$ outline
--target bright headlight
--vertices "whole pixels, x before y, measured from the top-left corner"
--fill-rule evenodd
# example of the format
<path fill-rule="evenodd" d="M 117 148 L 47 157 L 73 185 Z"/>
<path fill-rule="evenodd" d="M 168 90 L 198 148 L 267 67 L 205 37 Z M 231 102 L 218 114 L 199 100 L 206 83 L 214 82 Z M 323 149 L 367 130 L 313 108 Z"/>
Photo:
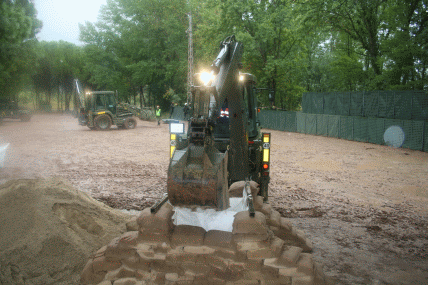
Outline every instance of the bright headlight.
<path fill-rule="evenodd" d="M 210 85 L 209 84 L 214 78 L 213 72 L 209 73 L 207 72 L 203 72 L 202 74 L 201 72 L 200 78 L 204 85 L 206 86 Z"/>

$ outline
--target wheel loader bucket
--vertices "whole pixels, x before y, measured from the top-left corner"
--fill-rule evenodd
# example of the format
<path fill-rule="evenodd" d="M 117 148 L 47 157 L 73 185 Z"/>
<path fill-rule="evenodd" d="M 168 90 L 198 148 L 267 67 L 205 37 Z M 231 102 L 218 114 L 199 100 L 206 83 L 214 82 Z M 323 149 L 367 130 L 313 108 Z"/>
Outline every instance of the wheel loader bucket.
<path fill-rule="evenodd" d="M 171 204 L 177 206 L 206 206 L 223 210 L 229 208 L 229 199 L 227 175 L 227 153 L 222 153 L 212 146 L 198 146 L 191 144 L 183 150 L 176 150 L 170 162 L 168 173 L 167 188 L 168 194 L 168 198 Z"/>

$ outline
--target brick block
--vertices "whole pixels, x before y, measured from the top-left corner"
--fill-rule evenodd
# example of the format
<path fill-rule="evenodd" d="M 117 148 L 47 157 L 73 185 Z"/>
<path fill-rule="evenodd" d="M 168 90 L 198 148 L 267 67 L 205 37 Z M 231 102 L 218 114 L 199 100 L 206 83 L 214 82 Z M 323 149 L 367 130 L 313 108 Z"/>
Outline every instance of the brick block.
<path fill-rule="evenodd" d="M 121 267 L 122 263 L 119 261 L 111 261 L 107 260 L 105 256 L 100 256 L 102 257 L 98 257 L 93 260 L 93 269 L 94 273 L 98 273 L 111 271 Z"/>
<path fill-rule="evenodd" d="M 135 278 L 135 275 L 136 271 L 128 267 L 124 266 L 121 267 L 115 270 L 109 272 L 105 275 L 105 279 L 108 280 L 115 280 L 123 278 L 129 278 L 127 277 L 134 278 Z"/>
<path fill-rule="evenodd" d="M 132 218 L 126 223 L 126 230 L 129 231 L 138 231 L 139 229 L 139 227 L 137 222 L 137 218 L 136 216 Z"/>
<path fill-rule="evenodd" d="M 165 276 L 166 274 L 162 272 L 156 272 L 155 270 L 151 270 L 152 277 L 151 279 L 151 283 L 154 284 L 165 284 Z"/>
<path fill-rule="evenodd" d="M 216 250 L 212 248 L 205 246 L 185 246 L 183 249 L 183 250 L 185 253 L 200 254 L 213 254 Z"/>
<path fill-rule="evenodd" d="M 141 232 L 143 232 L 146 229 L 150 230 L 155 233 L 160 233 L 166 235 L 172 230 L 174 226 L 172 220 L 173 211 L 173 207 L 167 203 L 166 203 L 154 214 L 151 213 L 150 208 L 147 208 L 142 211 L 140 215 L 137 219 L 137 223 Z"/>
<path fill-rule="evenodd" d="M 250 217 L 248 211 L 243 211 L 236 214 L 233 224 L 233 238 L 234 242 L 255 240 L 265 240 L 269 237 L 267 223 L 266 225 L 266 220 L 265 215 L 260 212 L 255 212 L 255 217 Z"/>
<path fill-rule="evenodd" d="M 256 211 L 261 211 L 262 207 L 263 207 L 264 201 L 262 196 L 257 196 L 253 197 L 253 202 L 255 210 Z"/>
<path fill-rule="evenodd" d="M 137 279 L 138 280 L 151 280 L 152 276 L 152 275 L 149 271 L 151 270 L 137 270 L 136 269 L 135 276 Z"/>
<path fill-rule="evenodd" d="M 176 273 L 168 273 L 166 274 L 165 275 L 165 284 L 175 284 L 185 285 L 189 284 L 189 285 L 193 283 L 193 277 L 187 275 L 181 276 L 180 276 Z"/>
<path fill-rule="evenodd" d="M 153 270 L 157 272 L 168 273 L 176 273 L 180 275 L 182 275 L 184 274 L 184 270 L 181 268 L 179 264 L 173 263 L 166 261 L 154 261 L 156 262 L 152 262 L 150 266 L 150 270 Z"/>
<path fill-rule="evenodd" d="M 210 272 L 211 268 L 209 265 L 205 264 L 200 264 L 189 262 L 185 262 L 181 264 L 181 268 L 188 274 L 195 276 L 204 276 L 208 274 Z"/>
<path fill-rule="evenodd" d="M 233 248 L 232 239 L 232 233 L 230 232 L 215 230 L 209 230 L 205 235 L 204 241 L 204 245 L 217 248 Z"/>
<path fill-rule="evenodd" d="M 317 263 L 315 261 L 314 266 L 314 283 L 318 285 L 322 285 L 326 284 L 326 280 L 325 275 L 323 271 L 321 266 Z"/>
<path fill-rule="evenodd" d="M 293 277 L 292 280 L 292 285 L 313 285 L 314 283 L 313 277 L 309 276 L 306 276 L 302 277 Z"/>
<path fill-rule="evenodd" d="M 215 251 L 214 255 L 215 255 L 224 259 L 237 259 L 238 257 L 236 251 L 232 249 L 219 249 Z M 245 256 L 244 257 L 245 259 Z"/>
<path fill-rule="evenodd" d="M 267 203 L 264 203 L 261 210 L 259 211 L 262 213 L 266 216 L 269 217 L 271 214 L 273 210 L 271 205 Z"/>
<path fill-rule="evenodd" d="M 258 280 L 237 280 L 239 281 L 229 282 L 225 284 L 227 285 L 258 285 L 260 284 Z"/>
<path fill-rule="evenodd" d="M 269 217 L 268 221 L 268 225 L 270 226 L 279 227 L 281 226 L 281 216 L 279 212 L 275 210 L 273 210 Z"/>
<path fill-rule="evenodd" d="M 105 250 L 105 256 L 110 260 L 119 260 L 135 253 L 136 249 L 135 250 L 138 240 L 138 232 L 127 232 L 120 237 L 113 239 L 107 246 Z"/>
<path fill-rule="evenodd" d="M 297 263 L 299 273 L 300 272 L 302 272 L 309 275 L 314 275 L 314 262 L 312 256 L 312 254 L 306 253 L 302 253 L 301 252 L 300 257 Z"/>
<path fill-rule="evenodd" d="M 293 277 L 291 278 L 298 277 L 302 277 L 307 276 L 303 273 L 299 272 L 298 271 L 297 267 L 287 267 L 279 269 L 279 277 Z"/>
<path fill-rule="evenodd" d="M 268 259 L 264 259 L 262 269 L 266 272 L 270 273 L 276 278 L 278 278 L 279 274 L 279 270 L 285 268 L 283 265 L 279 264 L 277 258 L 266 258 Z"/>
<path fill-rule="evenodd" d="M 123 278 L 118 280 L 117 280 L 113 282 L 113 285 L 141 285 L 146 284 L 141 281 L 139 281 L 135 278 Z"/>
<path fill-rule="evenodd" d="M 101 282 L 96 285 L 112 285 L 112 282 L 108 280 L 105 280 Z"/>
<path fill-rule="evenodd" d="M 230 274 L 233 279 L 241 279 L 246 268 L 245 263 L 243 262 L 229 261 L 227 270 Z"/>
<path fill-rule="evenodd" d="M 166 261 L 174 264 L 178 264 L 178 265 L 184 262 L 190 262 L 194 263 L 203 264 L 205 263 L 205 255 L 200 255 L 192 253 L 184 252 L 184 248 L 176 248 L 169 251 L 168 252 L 166 256 Z"/>
<path fill-rule="evenodd" d="M 100 248 L 93 256 L 93 258 L 102 257 L 100 256 L 105 256 L 105 252 L 107 248 L 107 246 L 104 246 Z"/>
<path fill-rule="evenodd" d="M 285 265 L 288 266 L 296 266 L 299 259 L 301 252 L 302 254 L 303 249 L 300 247 L 292 246 L 288 246 L 290 247 L 285 248 L 280 257 L 279 260 L 280 263 Z"/>
<path fill-rule="evenodd" d="M 154 232 L 149 230 L 150 229 L 143 229 L 145 230 L 140 230 L 140 235 L 139 237 L 140 241 L 145 242 L 157 242 L 170 244 L 170 233 L 167 234 Z"/>
<path fill-rule="evenodd" d="M 242 252 L 252 251 L 262 249 L 268 248 L 270 246 L 269 242 L 265 241 L 246 241 L 244 242 L 237 242 L 236 245 L 237 251 Z"/>
<path fill-rule="evenodd" d="M 282 217 L 280 220 L 280 227 L 284 230 L 289 233 L 291 233 L 293 226 L 292 228 L 292 224 L 290 220 Z"/>
<path fill-rule="evenodd" d="M 217 275 L 213 274 L 209 276 L 208 276 L 201 285 L 224 285 L 228 282 L 227 281 L 221 278 L 216 276 Z"/>
<path fill-rule="evenodd" d="M 194 226 L 184 225 L 180 225 L 175 227 L 174 231 L 171 238 L 171 243 L 173 246 L 192 245 L 202 245 L 204 240 L 204 237 L 206 232 L 203 228 Z"/>
<path fill-rule="evenodd" d="M 262 248 L 255 250 L 247 251 L 247 258 L 250 259 L 263 259 L 270 258 L 274 257 L 272 251 L 270 247 L 265 247 L 267 248 Z"/>
<path fill-rule="evenodd" d="M 278 257 L 282 252 L 284 247 L 284 243 L 286 243 L 281 239 L 275 236 L 270 246 L 271 250 L 272 250 L 272 254 L 274 257 Z"/>
<path fill-rule="evenodd" d="M 246 270 L 254 272 L 260 271 L 263 265 L 263 259 L 251 259 L 253 260 L 248 260 L 245 262 L 245 266 Z"/>
<path fill-rule="evenodd" d="M 93 260 L 91 259 L 89 259 L 85 265 L 82 271 L 80 278 L 80 282 L 83 284 L 91 284 L 94 273 L 93 268 Z"/>
<path fill-rule="evenodd" d="M 224 271 L 227 269 L 228 265 L 228 260 L 221 258 L 217 256 L 211 255 L 212 256 L 207 256 L 205 259 L 206 264 L 212 267 L 213 268 L 223 271 Z"/>
<path fill-rule="evenodd" d="M 245 185 L 245 181 L 238 181 L 229 186 L 229 196 L 232 197 L 242 197 L 243 195 L 243 190 Z M 254 181 L 250 181 L 249 183 L 250 185 L 251 193 L 253 197 L 256 197 L 260 189 L 259 190 L 259 185 L 258 183 Z"/>

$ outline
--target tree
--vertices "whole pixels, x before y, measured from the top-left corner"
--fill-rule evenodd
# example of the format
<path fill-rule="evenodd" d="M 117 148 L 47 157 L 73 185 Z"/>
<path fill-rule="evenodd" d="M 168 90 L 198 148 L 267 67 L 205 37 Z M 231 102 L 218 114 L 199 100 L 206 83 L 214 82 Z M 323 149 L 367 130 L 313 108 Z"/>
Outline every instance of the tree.
<path fill-rule="evenodd" d="M 385 64 L 386 70 L 383 78 L 393 89 L 416 89 L 423 90 L 426 83 L 427 63 L 428 55 L 427 48 L 428 44 L 427 35 L 428 13 L 427 8 L 428 2 L 420 0 L 411 0 L 401 1 L 391 0 L 386 7 L 382 35 L 383 44 L 382 47 L 382 52 L 385 56 Z"/>
<path fill-rule="evenodd" d="M 151 104 L 159 103 L 166 106 L 170 103 L 165 100 L 163 95 L 171 89 L 176 93 L 185 95 L 185 84 L 187 61 L 187 38 L 185 32 L 187 28 L 187 3 L 183 0 L 132 1 L 128 0 L 111 0 L 101 11 L 100 20 L 95 24 L 87 23 L 81 27 L 81 40 L 87 43 L 84 53 L 88 55 L 87 68 L 90 82 L 97 87 L 104 87 L 120 89 L 120 93 L 124 94 L 125 101 L 133 93 L 147 85 Z"/>
<path fill-rule="evenodd" d="M 235 34 L 237 39 L 244 43 L 243 65 L 245 69 L 257 76 L 260 85 L 274 90 L 277 104 L 283 107 L 290 98 L 300 98 L 292 95 L 297 92 L 301 95 L 301 73 L 298 66 L 304 55 L 300 50 L 303 43 L 302 24 L 305 15 L 299 12 L 299 6 L 292 1 L 283 0 L 271 1 L 254 1 L 248 0 L 239 2 L 232 0 L 210 0 L 205 4 L 210 10 L 204 13 L 203 21 L 196 33 L 199 42 L 208 43 L 214 41 L 216 45 L 227 35 Z M 263 104 L 268 104 L 266 93 L 260 99 Z M 213 44 L 207 44 L 210 48 Z"/>
<path fill-rule="evenodd" d="M 35 68 L 35 72 L 33 76 L 33 85 L 36 92 L 36 102 L 40 108 L 40 104 L 45 104 L 51 106 L 51 100 L 55 94 L 57 97 L 57 109 L 62 110 L 64 106 L 64 110 L 68 111 L 70 107 L 70 101 L 72 97 L 73 91 L 74 78 L 78 78 L 82 75 L 83 63 L 83 57 L 82 48 L 68 42 L 61 41 L 57 42 L 42 42 L 37 45 L 37 59 L 34 64 Z"/>
<path fill-rule="evenodd" d="M 3 0 L 0 4 L 0 93 L 0 97 L 13 97 L 16 101 L 18 92 L 22 88 L 24 80 L 28 78 L 28 75 L 31 71 L 31 65 L 29 64 L 34 57 L 33 49 L 36 41 L 35 36 L 39 31 L 41 27 L 41 23 L 36 17 L 36 11 L 33 4 L 27 0 L 18 0 L 14 1 L 8 0 Z"/>

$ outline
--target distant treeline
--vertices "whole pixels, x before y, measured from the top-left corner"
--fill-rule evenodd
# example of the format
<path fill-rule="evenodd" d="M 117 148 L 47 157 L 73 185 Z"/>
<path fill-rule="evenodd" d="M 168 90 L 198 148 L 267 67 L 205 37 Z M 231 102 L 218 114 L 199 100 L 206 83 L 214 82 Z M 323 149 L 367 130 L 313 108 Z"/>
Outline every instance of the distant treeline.
<path fill-rule="evenodd" d="M 55 109 L 68 110 L 73 106 L 73 82 L 76 77 L 89 90 L 117 90 L 121 100 L 140 105 L 151 106 L 158 104 L 165 109 L 172 102 L 182 103 L 186 101 L 189 16 L 191 12 L 193 23 L 194 61 L 194 72 L 209 68 L 218 50 L 220 41 L 231 34 L 244 43 L 243 70 L 258 76 L 258 86 L 275 90 L 275 101 L 269 102 L 267 93 L 259 92 L 259 105 L 292 110 L 300 109 L 303 92 L 363 91 L 378 90 L 428 90 L 427 78 L 428 52 L 428 1 L 424 0 L 343 0 L 310 0 L 245 1 L 229 0 L 114 0 L 102 7 L 96 23 L 87 22 L 80 26 L 80 39 L 84 44 L 80 46 L 65 42 L 38 42 L 36 36 L 42 26 L 31 0 L 3 0 L 0 5 L 0 97 L 30 104 L 35 108 L 50 106 Z"/>

